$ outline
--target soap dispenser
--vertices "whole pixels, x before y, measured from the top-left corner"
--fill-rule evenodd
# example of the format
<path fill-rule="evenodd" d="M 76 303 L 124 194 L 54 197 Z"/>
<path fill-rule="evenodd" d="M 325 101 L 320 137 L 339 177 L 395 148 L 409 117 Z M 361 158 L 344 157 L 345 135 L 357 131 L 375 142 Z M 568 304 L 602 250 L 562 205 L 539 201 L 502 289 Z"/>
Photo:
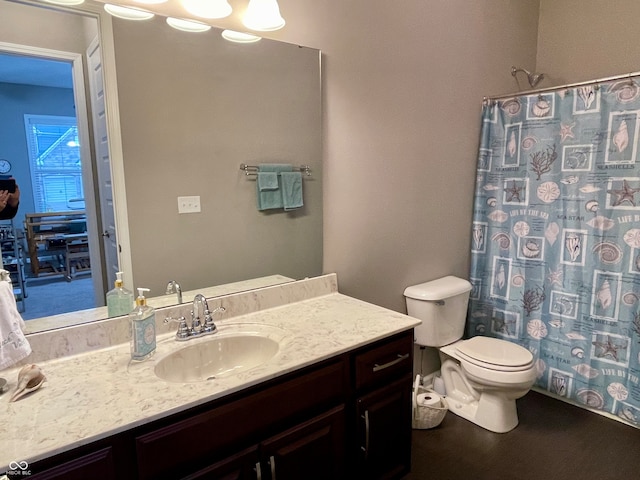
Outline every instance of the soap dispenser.
<path fill-rule="evenodd" d="M 133 310 L 134 297 L 131 291 L 123 287 L 122 272 L 116 272 L 116 279 L 114 283 L 114 288 L 107 293 L 106 296 L 107 309 L 108 317 L 127 315 Z"/>
<path fill-rule="evenodd" d="M 136 299 L 136 306 L 129 316 L 131 324 L 131 359 L 135 361 L 141 361 L 145 360 L 153 355 L 156 349 L 155 310 L 147 304 L 144 292 L 148 292 L 149 288 L 138 288 L 138 296 Z"/>

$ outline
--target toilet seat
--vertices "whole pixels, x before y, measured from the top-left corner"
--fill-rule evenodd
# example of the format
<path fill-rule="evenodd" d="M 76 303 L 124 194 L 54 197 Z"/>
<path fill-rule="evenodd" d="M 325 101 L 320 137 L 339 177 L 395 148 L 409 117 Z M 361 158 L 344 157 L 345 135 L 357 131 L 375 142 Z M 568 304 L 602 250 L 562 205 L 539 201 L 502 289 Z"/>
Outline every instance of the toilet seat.
<path fill-rule="evenodd" d="M 488 337 L 477 336 L 470 339 L 459 342 L 455 345 L 456 349 L 456 353 L 460 359 L 478 367 L 503 372 L 519 372 L 527 370 L 531 368 L 533 363 L 533 355 L 525 348 L 510 342 L 504 340 Z"/>

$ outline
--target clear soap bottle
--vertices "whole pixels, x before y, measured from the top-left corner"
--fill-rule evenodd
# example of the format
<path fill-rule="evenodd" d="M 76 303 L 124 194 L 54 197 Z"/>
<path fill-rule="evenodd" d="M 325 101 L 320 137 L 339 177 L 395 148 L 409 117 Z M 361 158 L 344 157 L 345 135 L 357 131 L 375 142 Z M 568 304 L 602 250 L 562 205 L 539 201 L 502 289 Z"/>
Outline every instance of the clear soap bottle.
<path fill-rule="evenodd" d="M 156 349 L 155 309 L 147 304 L 144 292 L 148 292 L 149 288 L 138 288 L 138 296 L 136 299 L 136 306 L 129 316 L 131 327 L 131 359 L 135 361 L 141 361 L 145 360 L 153 355 Z"/>
<path fill-rule="evenodd" d="M 107 293 L 106 296 L 107 309 L 108 317 L 127 315 L 133 310 L 134 299 L 133 292 L 123 287 L 122 272 L 117 272 L 116 275 L 117 278 L 114 283 L 114 288 Z"/>

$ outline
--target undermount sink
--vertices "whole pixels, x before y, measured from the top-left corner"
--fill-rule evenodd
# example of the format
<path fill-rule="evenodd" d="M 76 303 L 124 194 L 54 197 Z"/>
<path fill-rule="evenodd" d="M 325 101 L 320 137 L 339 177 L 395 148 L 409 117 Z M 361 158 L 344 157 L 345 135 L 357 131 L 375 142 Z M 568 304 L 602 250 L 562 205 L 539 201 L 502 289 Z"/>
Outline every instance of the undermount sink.
<path fill-rule="evenodd" d="M 275 335 L 271 332 L 250 329 L 246 331 L 230 331 L 216 334 L 196 340 L 194 344 L 187 345 L 159 360 L 156 364 L 154 370 L 156 376 L 169 382 L 190 383 L 216 379 L 240 373 L 261 365 L 271 359 L 278 353 L 283 335 Z"/>

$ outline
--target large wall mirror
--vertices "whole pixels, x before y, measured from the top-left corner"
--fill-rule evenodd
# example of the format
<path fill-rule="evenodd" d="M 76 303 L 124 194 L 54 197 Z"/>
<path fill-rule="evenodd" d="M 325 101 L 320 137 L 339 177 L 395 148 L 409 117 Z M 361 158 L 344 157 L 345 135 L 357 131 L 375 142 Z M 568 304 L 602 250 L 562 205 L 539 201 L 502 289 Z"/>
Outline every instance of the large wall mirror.
<path fill-rule="evenodd" d="M 130 287 L 150 287 L 152 296 L 163 296 L 168 280 L 177 280 L 185 291 L 197 289 L 275 275 L 297 279 L 322 273 L 322 168 L 320 51 L 266 39 L 249 45 L 226 42 L 215 28 L 205 33 L 187 33 L 170 28 L 161 16 L 140 23 L 108 17 L 101 4 L 88 1 L 78 7 L 62 8 L 30 1 L 0 0 L 0 54 L 20 44 L 30 56 L 32 47 L 80 55 L 86 92 L 69 95 L 64 102 L 79 111 L 78 99 L 86 99 L 87 126 L 79 141 L 88 148 L 93 168 L 83 178 L 93 182 L 94 193 L 86 198 L 87 223 L 90 231 L 91 263 L 101 262 L 102 295 L 112 287 L 110 278 L 117 267 L 97 254 L 105 240 L 101 234 L 112 228 L 117 231 L 109 236 Z M 240 170 L 240 164 L 258 165 L 264 163 L 285 163 L 310 166 L 310 176 L 303 176 L 304 208 L 291 211 L 257 209 L 255 178 Z M 0 143 L 0 158 L 12 156 L 17 181 L 26 187 L 30 178 L 29 167 L 9 146 L 6 136 Z M 200 196 L 201 213 L 178 214 L 178 197 Z M 30 188 L 23 188 L 22 209 L 33 210 Z M 0 80 L 0 99 L 9 101 L 10 88 Z M 113 199 L 100 193 L 100 181 L 110 185 Z M 57 86 L 41 92 L 50 99 L 63 90 Z M 105 117 L 101 112 L 100 100 L 91 89 L 104 92 Z M 115 212 L 115 221 L 103 212 L 105 205 Z M 25 211 L 19 211 L 14 223 L 22 224 Z M 99 176 L 107 164 L 107 181 Z M 95 57 L 96 46 L 104 50 Z M 95 67 L 103 69 L 99 79 Z"/>

